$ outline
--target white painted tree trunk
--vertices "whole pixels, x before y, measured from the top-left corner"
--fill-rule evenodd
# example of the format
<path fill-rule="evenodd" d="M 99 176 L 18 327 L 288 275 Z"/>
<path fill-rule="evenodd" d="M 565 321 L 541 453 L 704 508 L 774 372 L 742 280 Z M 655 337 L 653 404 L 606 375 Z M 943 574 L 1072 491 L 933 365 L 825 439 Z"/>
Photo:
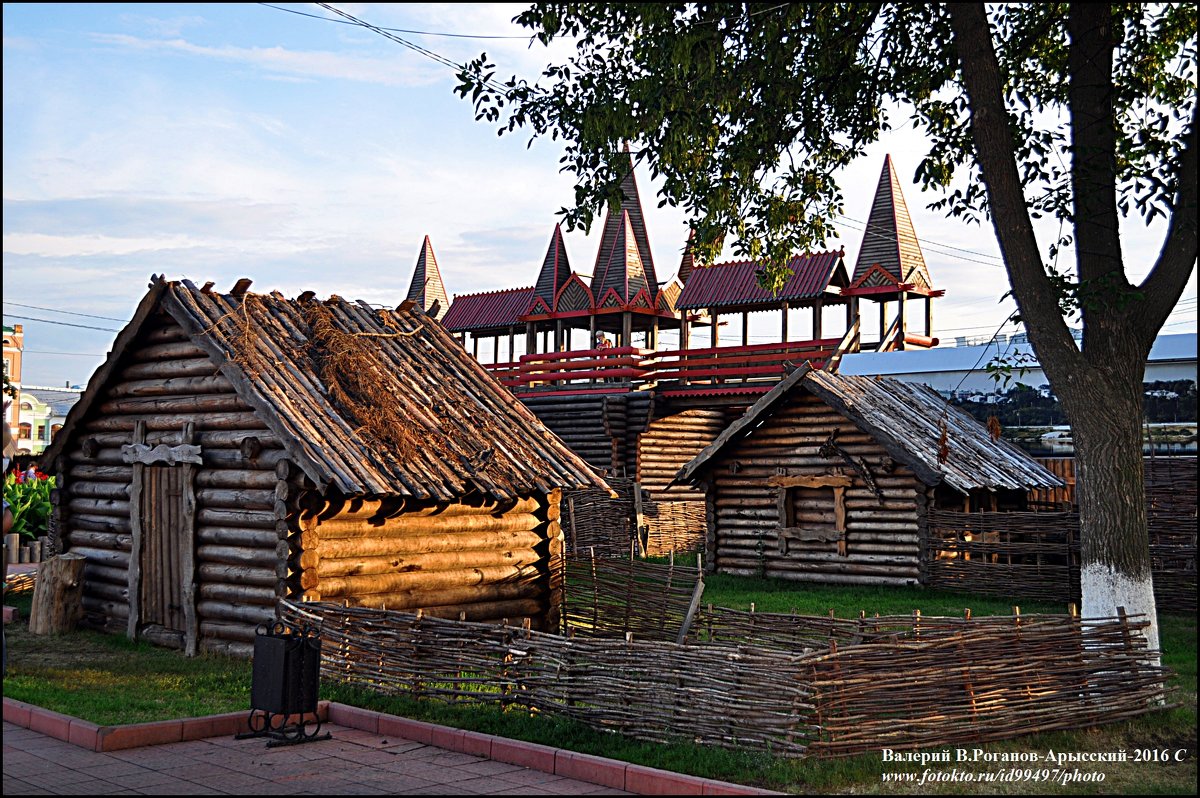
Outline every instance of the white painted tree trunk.
<path fill-rule="evenodd" d="M 1145 615 L 1151 624 L 1144 630 L 1149 650 L 1159 652 L 1159 634 L 1154 593 L 1151 579 L 1135 580 L 1119 573 L 1110 567 L 1095 563 L 1081 568 L 1082 618 L 1115 617 L 1117 607 L 1123 607 L 1127 615 Z M 1156 654 L 1150 661 L 1156 666 L 1161 665 L 1161 658 Z"/>

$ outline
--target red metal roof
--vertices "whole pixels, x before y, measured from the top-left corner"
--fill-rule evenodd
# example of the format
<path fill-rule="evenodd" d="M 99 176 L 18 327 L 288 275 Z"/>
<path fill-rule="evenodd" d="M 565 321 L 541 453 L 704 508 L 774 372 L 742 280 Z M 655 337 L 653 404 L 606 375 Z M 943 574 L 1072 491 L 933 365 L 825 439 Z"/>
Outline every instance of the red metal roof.
<path fill-rule="evenodd" d="M 520 325 L 518 317 L 527 313 L 534 296 L 534 286 L 474 294 L 456 296 L 441 323 L 451 332 L 471 332 Z"/>
<path fill-rule="evenodd" d="M 763 265 L 761 261 L 735 261 L 694 268 L 676 304 L 676 308 L 682 310 L 695 310 L 717 307 L 759 305 L 766 307 L 775 307 L 785 301 L 814 299 L 824 293 L 839 269 L 845 274 L 841 250 L 795 256 L 788 264 L 793 272 L 779 293 L 775 295 L 758 285 L 755 274 Z"/>

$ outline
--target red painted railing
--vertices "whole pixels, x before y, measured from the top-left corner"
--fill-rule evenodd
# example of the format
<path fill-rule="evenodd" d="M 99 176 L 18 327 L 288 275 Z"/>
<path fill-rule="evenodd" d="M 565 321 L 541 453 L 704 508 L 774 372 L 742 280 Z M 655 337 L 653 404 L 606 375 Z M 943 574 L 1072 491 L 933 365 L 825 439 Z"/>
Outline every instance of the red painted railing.
<path fill-rule="evenodd" d="M 675 385 L 764 382 L 780 379 L 796 366 L 810 360 L 819 368 L 832 356 L 840 343 L 840 339 L 821 339 L 808 341 L 654 352 L 633 347 L 594 349 L 524 355 L 516 362 L 486 365 L 505 385 L 518 390 L 526 388 L 581 388 L 602 384 L 622 383 L 641 385 L 666 384 Z"/>
<path fill-rule="evenodd" d="M 818 369 L 833 353 L 840 339 L 820 339 L 816 340 L 743 346 L 668 351 L 658 352 L 652 377 L 657 382 L 704 383 L 780 379 L 793 368 L 811 360 Z"/>
<path fill-rule="evenodd" d="M 598 381 L 623 382 L 643 382 L 650 370 L 644 365 L 646 358 L 653 352 L 633 347 L 610 348 L 534 354 L 522 356 L 516 371 L 515 381 L 518 387 L 534 387 L 589 384 Z"/>

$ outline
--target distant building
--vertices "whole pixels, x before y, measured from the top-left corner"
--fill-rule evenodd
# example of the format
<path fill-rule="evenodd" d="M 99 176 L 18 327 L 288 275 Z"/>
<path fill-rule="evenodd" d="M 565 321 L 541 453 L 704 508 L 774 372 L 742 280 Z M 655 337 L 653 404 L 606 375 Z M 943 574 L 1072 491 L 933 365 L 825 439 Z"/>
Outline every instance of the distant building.
<path fill-rule="evenodd" d="M 18 324 L 12 327 L 5 325 L 3 329 L 3 348 L 4 370 L 11 384 L 17 390 L 17 395 L 8 408 L 5 420 L 9 425 L 13 440 L 18 442 L 18 450 L 22 448 L 20 444 L 21 406 L 21 379 L 24 337 L 22 325 Z"/>
<path fill-rule="evenodd" d="M 1007 390 L 1018 382 L 1033 386 L 1045 385 L 1049 382 L 1030 345 L 1009 339 L 1003 343 L 997 341 L 989 345 L 975 346 L 942 347 L 881 353 L 867 352 L 848 354 L 842 360 L 839 372 L 848 375 L 877 375 L 893 377 L 902 381 L 923 383 L 944 394 L 955 391 L 961 396 L 976 393 L 984 394 Z M 1193 333 L 1159 336 L 1152 347 L 1146 366 L 1144 382 L 1184 380 L 1197 381 L 1197 335 Z M 1010 385 L 998 384 L 986 369 L 987 364 L 1002 357 L 1014 364 Z"/>
<path fill-rule="evenodd" d="M 18 446 L 32 455 L 39 455 L 47 448 L 54 436 L 65 422 L 67 414 L 73 405 L 79 400 L 82 390 L 78 388 L 51 388 L 35 386 L 24 386 L 21 392 L 20 407 L 22 418 L 20 425 L 21 435 Z"/>

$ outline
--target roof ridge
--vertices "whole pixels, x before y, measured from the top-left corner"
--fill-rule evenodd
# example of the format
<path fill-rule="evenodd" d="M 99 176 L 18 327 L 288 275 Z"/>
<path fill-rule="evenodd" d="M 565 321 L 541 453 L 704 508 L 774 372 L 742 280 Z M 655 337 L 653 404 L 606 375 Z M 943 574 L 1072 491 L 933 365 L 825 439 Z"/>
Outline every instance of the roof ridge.
<path fill-rule="evenodd" d="M 534 290 L 537 286 L 520 287 L 479 292 L 468 294 L 455 294 L 453 299 L 510 293 Z"/>

